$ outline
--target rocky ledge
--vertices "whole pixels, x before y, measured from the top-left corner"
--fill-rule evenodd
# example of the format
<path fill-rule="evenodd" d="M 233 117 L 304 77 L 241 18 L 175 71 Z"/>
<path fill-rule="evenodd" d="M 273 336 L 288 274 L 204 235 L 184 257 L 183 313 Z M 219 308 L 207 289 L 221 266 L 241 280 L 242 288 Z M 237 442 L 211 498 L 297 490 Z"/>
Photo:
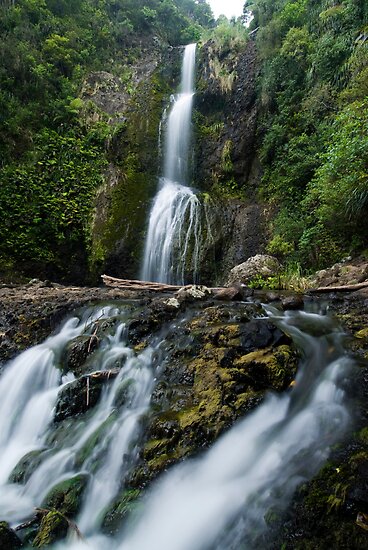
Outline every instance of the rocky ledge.
<path fill-rule="evenodd" d="M 262 292 L 253 297 L 254 303 L 216 301 L 207 291 L 160 295 L 110 288 L 89 288 L 65 287 L 47 282 L 33 281 L 27 285 L 16 287 L 3 286 L 0 290 L 2 309 L 0 316 L 1 343 L 0 352 L 3 360 L 48 336 L 72 310 L 97 303 L 130 303 L 134 312 L 128 325 L 129 343 L 137 354 L 148 345 L 152 336 L 173 320 L 175 326 L 166 333 L 165 352 L 170 359 L 166 362 L 153 395 L 150 414 L 144 420 L 144 434 L 138 461 L 125 482 L 118 497 L 106 513 L 103 525 L 105 533 L 114 533 L 139 503 L 146 485 L 173 464 L 197 453 L 209 445 L 238 418 L 259 404 L 268 388 L 278 392 L 287 389 L 295 376 L 298 355 L 289 338 L 265 318 L 261 318 L 259 301 L 273 301 L 288 309 L 286 294 Z M 334 449 L 330 461 L 316 477 L 299 488 L 288 511 L 282 514 L 275 512 L 268 518 L 273 538 L 259 542 L 262 548 L 310 549 L 341 548 L 366 548 L 368 521 L 368 288 L 351 293 L 336 293 L 327 297 L 304 297 L 305 301 L 324 299 L 326 305 L 340 321 L 347 334 L 347 349 L 357 357 L 359 366 L 351 375 L 350 392 L 354 399 L 354 427 L 344 442 Z M 91 372 L 91 357 L 98 352 L 96 342 L 110 332 L 111 323 L 101 320 L 70 343 L 61 367 L 65 371 L 72 371 L 76 378 L 60 395 L 55 414 L 55 425 L 58 433 L 74 419 L 80 419 L 97 403 L 103 384 L 111 383 L 98 373 Z M 61 537 L 76 513 L 86 480 L 79 476 L 52 490 L 43 503 L 43 510 L 34 518 L 31 535 L 34 546 L 44 546 Z M 24 482 L 37 464 L 37 456 L 25 456 L 11 476 L 14 481 Z M 19 542 L 7 525 L 2 523 L 0 534 L 16 548 Z M 87 383 L 89 399 L 85 399 Z M 224 296 L 228 300 L 235 296 Z"/>

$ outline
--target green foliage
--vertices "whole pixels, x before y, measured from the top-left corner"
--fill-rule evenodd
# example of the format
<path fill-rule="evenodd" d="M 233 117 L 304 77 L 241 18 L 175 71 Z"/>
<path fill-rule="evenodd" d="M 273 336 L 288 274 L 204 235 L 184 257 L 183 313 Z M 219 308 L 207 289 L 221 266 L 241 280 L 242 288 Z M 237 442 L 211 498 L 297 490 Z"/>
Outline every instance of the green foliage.
<path fill-rule="evenodd" d="M 18 167 L 10 166 L 3 169 L 0 174 L 2 184 L 0 190 L 0 214 L 2 239 L 0 243 L 0 257 L 5 259 L 10 258 L 20 267 L 38 263 L 47 265 L 50 271 L 55 270 L 67 276 L 69 263 L 64 261 L 66 253 L 70 259 L 84 251 L 88 242 L 88 228 L 92 201 L 98 186 L 102 181 L 102 173 L 105 162 L 102 148 L 93 135 L 80 135 L 70 132 L 65 135 L 60 135 L 53 131 L 45 131 L 37 139 L 35 162 Z"/>
<path fill-rule="evenodd" d="M 294 247 L 293 243 L 286 241 L 280 234 L 276 234 L 269 242 L 266 248 L 267 252 L 277 257 L 282 257 L 286 256 L 294 251 Z"/>
<path fill-rule="evenodd" d="M 359 0 L 343 0 L 338 3 L 327 0 L 300 0 L 293 2 L 282 0 L 253 0 L 250 8 L 255 16 L 250 28 L 260 27 L 257 34 L 257 43 L 262 66 L 258 85 L 261 111 L 260 135 L 261 139 L 260 155 L 264 170 L 261 192 L 277 209 L 278 214 L 273 222 L 273 235 L 268 248 L 273 253 L 300 261 L 306 266 L 323 267 L 339 258 L 347 252 L 358 252 L 367 247 L 368 233 L 364 222 L 368 205 L 368 144 L 367 140 L 368 54 L 367 34 L 368 12 Z"/>
<path fill-rule="evenodd" d="M 254 289 L 275 290 L 280 289 L 280 280 L 278 276 L 266 277 L 265 277 L 261 275 L 257 275 L 249 282 L 248 287 Z"/>
<path fill-rule="evenodd" d="M 255 289 L 272 290 L 290 290 L 297 292 L 305 291 L 310 285 L 308 278 L 303 274 L 303 270 L 299 262 L 289 262 L 281 272 L 276 276 L 265 277 L 261 275 L 258 275 L 252 279 L 248 286 Z"/>
<path fill-rule="evenodd" d="M 72 277 L 72 263 L 82 272 L 86 270 L 90 223 L 96 190 L 102 182 L 107 159 L 104 142 L 112 133 L 100 112 L 95 118 L 96 108 L 84 103 L 79 96 L 85 77 L 95 71 L 108 71 L 120 77 L 129 95 L 133 96 L 135 83 L 132 78 L 132 68 L 145 48 L 152 47 L 154 36 L 158 48 L 161 43 L 177 45 L 198 40 L 205 26 L 213 25 L 213 17 L 208 4 L 194 0 L 37 0 L 17 0 L 17 2 L 0 2 L 0 231 L 0 256 L 3 273 L 14 265 L 33 275 Z"/>
<path fill-rule="evenodd" d="M 336 118 L 329 134 L 329 143 L 326 153 L 320 157 L 323 162 L 309 186 L 304 201 L 304 208 L 309 214 L 314 227 L 309 230 L 319 235 L 331 234 L 340 246 L 348 250 L 355 237 L 359 236 L 363 245 L 367 238 L 368 234 L 365 221 L 368 207 L 368 138 L 366 130 L 368 123 L 368 99 L 362 102 L 354 102 L 342 110 Z"/>
<path fill-rule="evenodd" d="M 243 49 L 248 37 L 248 32 L 240 20 L 233 20 L 229 21 L 226 17 L 219 19 L 216 26 L 212 29 L 204 33 L 203 38 L 204 41 L 212 40 L 215 46 L 215 49 L 221 50 L 223 52 L 227 52 L 231 51 L 235 54 Z"/>

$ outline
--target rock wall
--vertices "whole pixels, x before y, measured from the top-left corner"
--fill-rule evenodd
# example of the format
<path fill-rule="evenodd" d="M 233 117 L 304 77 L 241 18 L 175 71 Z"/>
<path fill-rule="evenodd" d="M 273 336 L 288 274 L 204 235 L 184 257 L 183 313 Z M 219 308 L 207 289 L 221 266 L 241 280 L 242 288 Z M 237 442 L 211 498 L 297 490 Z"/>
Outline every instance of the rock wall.
<path fill-rule="evenodd" d="M 255 43 L 251 40 L 239 50 L 221 48 L 213 41 L 209 41 L 202 48 L 200 52 L 198 85 L 195 106 L 195 161 L 194 180 L 196 187 L 203 191 L 208 200 L 207 209 L 207 221 L 210 225 L 211 239 L 207 239 L 203 246 L 201 277 L 206 283 L 220 283 L 224 281 L 224 276 L 233 266 L 242 262 L 251 256 L 264 251 L 267 234 L 267 222 L 269 215 L 267 207 L 257 201 L 257 191 L 261 176 L 261 168 L 256 149 L 257 141 L 257 113 L 256 94 L 257 60 Z"/>

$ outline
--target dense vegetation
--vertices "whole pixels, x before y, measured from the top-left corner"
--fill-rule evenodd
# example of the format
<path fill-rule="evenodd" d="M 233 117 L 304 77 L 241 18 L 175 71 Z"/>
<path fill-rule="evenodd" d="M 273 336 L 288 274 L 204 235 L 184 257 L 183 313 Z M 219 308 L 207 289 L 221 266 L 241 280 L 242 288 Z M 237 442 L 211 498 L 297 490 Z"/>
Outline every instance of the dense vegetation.
<path fill-rule="evenodd" d="M 198 39 L 203 27 L 212 24 L 212 13 L 204 1 L 181 0 L 0 0 L 0 257 L 1 271 L 23 270 L 27 273 L 83 279 L 86 269 L 91 211 L 96 188 L 102 182 L 104 166 L 107 162 L 106 139 L 114 130 L 104 119 L 94 122 L 84 115 L 85 106 L 79 97 L 84 78 L 93 71 L 110 71 L 129 84 L 129 67 L 137 61 L 147 41 L 154 36 L 165 44 L 177 45 Z M 78 265 L 77 272 L 70 270 L 73 265 Z"/>
<path fill-rule="evenodd" d="M 122 128 L 111 123 L 106 116 L 90 117 L 89 106 L 81 98 L 81 90 L 86 77 L 95 71 L 109 71 L 125 83 L 128 95 L 132 93 L 132 67 L 150 46 L 153 35 L 158 45 L 176 45 L 211 37 L 213 54 L 212 67 L 225 91 L 232 87 L 234 72 L 224 70 L 222 58 L 230 48 L 235 58 L 245 46 L 245 33 L 240 21 L 219 20 L 214 32 L 211 10 L 205 0 L 0 0 L 0 275 L 13 272 L 84 281 L 88 272 L 91 236 L 91 219 L 96 192 L 101 185 L 112 153 L 109 146 Z M 248 0 L 245 4 L 245 17 L 252 12 L 253 18 L 250 27 L 257 45 L 259 68 L 258 91 L 258 150 L 263 169 L 259 198 L 270 204 L 274 213 L 268 250 L 291 264 L 296 262 L 305 269 L 323 267 L 348 254 L 360 253 L 368 249 L 368 227 L 366 223 L 368 199 L 368 6 L 365 0 Z M 227 156 L 224 148 L 224 183 L 220 187 L 224 197 L 237 183 L 227 181 Z M 131 164 L 140 141 L 128 132 L 130 141 L 137 141 L 127 151 Z"/>
<path fill-rule="evenodd" d="M 260 155 L 264 170 L 262 185 L 262 196 L 273 205 L 277 214 L 273 224 L 273 238 L 269 245 L 269 251 L 300 262 L 305 266 L 314 267 L 324 266 L 348 254 L 361 252 L 368 247 L 368 226 L 366 222 L 368 198 L 368 3 L 364 0 L 255 0 L 246 4 L 254 16 L 250 29 L 258 29 L 256 38 L 261 67 L 258 93 L 261 112 L 260 121 Z"/>

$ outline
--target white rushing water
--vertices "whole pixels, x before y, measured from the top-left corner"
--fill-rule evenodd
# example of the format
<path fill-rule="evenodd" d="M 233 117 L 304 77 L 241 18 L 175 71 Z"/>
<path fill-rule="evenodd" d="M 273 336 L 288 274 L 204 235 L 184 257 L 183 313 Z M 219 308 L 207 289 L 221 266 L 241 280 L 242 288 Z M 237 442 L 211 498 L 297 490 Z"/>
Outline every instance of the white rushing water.
<path fill-rule="evenodd" d="M 185 48 L 182 66 L 180 93 L 172 97 L 172 106 L 167 121 L 164 151 L 164 174 L 159 180 L 159 188 L 154 200 L 150 214 L 141 273 L 141 280 L 170 283 L 184 284 L 186 271 L 190 271 L 194 283 L 197 273 L 200 242 L 200 203 L 192 189 L 188 187 L 192 107 L 194 92 L 194 77 L 196 44 L 190 44 Z"/>
<path fill-rule="evenodd" d="M 259 548 L 259 537 L 267 531 L 267 511 L 281 511 L 286 508 L 297 486 L 315 474 L 328 457 L 330 449 L 345 433 L 349 423 L 349 417 L 344 400 L 343 386 L 352 362 L 345 356 L 340 344 L 341 334 L 328 317 L 312 313 L 295 312 L 283 314 L 268 306 L 268 314 L 297 342 L 304 355 L 293 389 L 282 395 L 269 395 L 262 405 L 235 426 L 198 459 L 190 460 L 173 468 L 158 481 L 146 500 L 139 515 L 131 521 L 121 539 L 113 541 L 103 537 L 90 538 L 86 543 L 69 540 L 67 548 L 74 550 L 106 550 L 234 550 Z"/>
<path fill-rule="evenodd" d="M 86 536 L 98 532 L 102 519 L 101 514 L 117 494 L 134 458 L 136 451 L 135 446 L 140 433 L 139 422 L 149 405 L 154 382 L 154 371 L 152 364 L 154 349 L 149 347 L 137 355 L 127 346 L 123 320 L 117 322 L 115 331 L 102 342 L 93 370 L 108 370 L 121 366 L 118 376 L 105 389 L 98 404 L 83 421 L 68 425 L 64 436 L 53 437 L 53 431 L 59 428 L 53 424 L 54 411 L 59 391 L 64 389 L 74 377 L 68 376 L 63 379 L 57 365 L 67 343 L 90 327 L 91 335 L 95 321 L 116 316 L 121 317 L 122 312 L 115 308 L 107 307 L 97 310 L 82 319 L 74 318 L 66 322 L 58 334 L 22 354 L 6 368 L 0 379 L 0 410 L 2 414 L 0 466 L 0 518 L 15 524 L 32 515 L 33 508 L 40 505 L 51 489 L 59 483 L 80 474 L 88 478 L 83 504 L 78 519 L 78 524 Z M 7 480 L 20 459 L 32 451 L 39 451 L 39 462 L 25 483 L 12 483 Z M 128 455 L 130 459 L 126 465 L 124 461 Z"/>

